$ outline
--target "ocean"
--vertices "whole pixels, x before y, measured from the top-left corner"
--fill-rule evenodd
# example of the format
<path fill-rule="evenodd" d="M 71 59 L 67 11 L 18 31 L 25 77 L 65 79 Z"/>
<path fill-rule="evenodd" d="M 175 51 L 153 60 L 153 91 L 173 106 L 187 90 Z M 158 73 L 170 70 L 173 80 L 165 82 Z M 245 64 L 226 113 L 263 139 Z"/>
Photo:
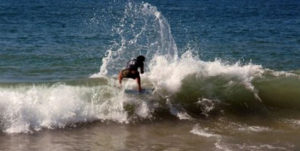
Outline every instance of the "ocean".
<path fill-rule="evenodd" d="M 0 150 L 117 150 L 121 151 L 148 150 L 184 151 L 189 150 L 252 150 L 258 151 L 275 150 L 300 150 L 300 62 L 300 1 L 296 0 L 249 0 L 236 1 L 232 0 L 144 0 L 100 0 L 0 0 Z M 119 71 L 125 68 L 127 61 L 139 55 L 145 55 L 145 73 L 141 74 L 142 86 L 149 93 L 127 93 L 127 90 L 133 91 L 137 90 L 136 80 L 124 79 L 121 88 L 117 79 Z"/>

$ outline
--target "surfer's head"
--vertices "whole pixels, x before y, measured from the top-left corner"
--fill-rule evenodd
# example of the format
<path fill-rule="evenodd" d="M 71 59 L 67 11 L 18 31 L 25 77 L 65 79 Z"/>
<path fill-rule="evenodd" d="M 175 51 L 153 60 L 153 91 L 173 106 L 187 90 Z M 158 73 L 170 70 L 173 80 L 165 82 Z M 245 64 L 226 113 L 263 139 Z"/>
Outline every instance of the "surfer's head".
<path fill-rule="evenodd" d="M 140 62 L 144 62 L 145 61 L 145 57 L 142 55 L 141 55 L 137 57 L 137 61 Z"/>

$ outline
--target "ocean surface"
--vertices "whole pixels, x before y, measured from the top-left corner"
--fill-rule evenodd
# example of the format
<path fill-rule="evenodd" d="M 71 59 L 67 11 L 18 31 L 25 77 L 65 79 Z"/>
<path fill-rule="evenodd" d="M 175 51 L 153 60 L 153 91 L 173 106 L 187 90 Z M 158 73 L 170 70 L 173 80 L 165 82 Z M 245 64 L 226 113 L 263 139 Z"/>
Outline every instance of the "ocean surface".
<path fill-rule="evenodd" d="M 239 1 L 229 0 L 148 0 L 142 1 L 100 0 L 0 0 L 0 150 L 123 150 L 166 150 L 170 151 L 201 150 L 253 150 L 257 151 L 276 150 L 300 150 L 299 140 L 300 136 L 300 0 L 243 0 Z M 125 67 L 128 60 L 139 55 L 146 56 L 145 73 L 141 75 L 142 85 L 149 93 L 135 94 L 127 93 L 127 90 L 133 91 L 137 89 L 135 80 L 125 79 L 121 88 L 117 80 L 117 73 Z"/>

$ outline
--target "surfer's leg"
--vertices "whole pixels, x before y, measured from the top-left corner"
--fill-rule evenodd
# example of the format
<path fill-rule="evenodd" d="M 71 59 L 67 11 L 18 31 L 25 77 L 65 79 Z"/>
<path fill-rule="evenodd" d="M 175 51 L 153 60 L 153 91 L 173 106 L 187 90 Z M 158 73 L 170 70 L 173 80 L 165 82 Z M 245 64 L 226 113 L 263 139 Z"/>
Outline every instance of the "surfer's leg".
<path fill-rule="evenodd" d="M 136 78 L 138 86 L 138 91 L 141 92 L 142 90 L 141 85 L 141 81 L 139 76 Z"/>
<path fill-rule="evenodd" d="M 120 86 L 122 85 L 122 78 L 123 80 L 122 70 L 119 74 L 118 78 Z"/>

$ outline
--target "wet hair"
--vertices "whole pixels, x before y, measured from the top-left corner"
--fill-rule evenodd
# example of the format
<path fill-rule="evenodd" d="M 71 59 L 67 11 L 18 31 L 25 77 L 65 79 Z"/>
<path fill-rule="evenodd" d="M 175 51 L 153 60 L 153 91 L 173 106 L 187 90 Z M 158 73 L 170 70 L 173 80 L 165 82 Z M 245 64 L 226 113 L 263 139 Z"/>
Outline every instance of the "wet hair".
<path fill-rule="evenodd" d="M 141 62 L 145 61 L 145 57 L 142 55 L 141 55 L 137 57 L 137 61 L 143 61 Z"/>

